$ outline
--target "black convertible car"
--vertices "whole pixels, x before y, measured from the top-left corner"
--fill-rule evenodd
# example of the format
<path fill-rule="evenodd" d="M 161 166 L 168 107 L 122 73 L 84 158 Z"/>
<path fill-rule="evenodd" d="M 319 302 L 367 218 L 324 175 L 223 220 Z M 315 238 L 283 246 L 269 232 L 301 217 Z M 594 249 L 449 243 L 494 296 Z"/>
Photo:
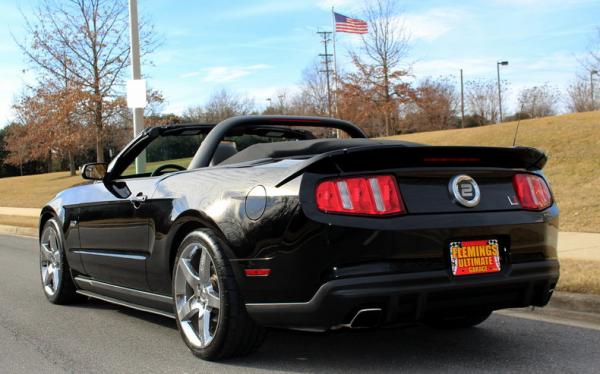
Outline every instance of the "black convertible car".
<path fill-rule="evenodd" d="M 548 304 L 560 273 L 556 254 L 558 211 L 541 170 L 548 158 L 534 148 L 453 147 L 431 146 L 399 141 L 367 139 L 362 130 L 349 122 L 325 118 L 274 116 L 233 117 L 216 125 L 175 125 L 149 128 L 131 142 L 108 164 L 86 164 L 82 169 L 83 178 L 97 181 L 62 191 L 42 209 L 40 221 L 40 268 L 44 293 L 51 302 L 62 305 L 86 296 L 174 318 L 186 344 L 198 357 L 213 360 L 252 352 L 263 342 L 266 326 L 318 331 L 342 328 L 364 328 L 419 321 L 440 328 L 470 327 L 482 322 L 496 309 Z M 146 169 L 133 167 L 137 157 L 147 160 Z"/>

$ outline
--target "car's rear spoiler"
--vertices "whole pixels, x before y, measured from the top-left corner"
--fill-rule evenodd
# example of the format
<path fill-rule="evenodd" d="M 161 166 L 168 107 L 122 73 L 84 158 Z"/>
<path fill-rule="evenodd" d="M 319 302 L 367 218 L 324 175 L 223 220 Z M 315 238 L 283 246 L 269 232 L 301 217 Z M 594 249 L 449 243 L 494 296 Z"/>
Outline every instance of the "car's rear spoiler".
<path fill-rule="evenodd" d="M 527 147 L 486 147 L 464 146 L 416 146 L 394 145 L 379 145 L 357 147 L 337 150 L 317 155 L 306 160 L 293 168 L 277 183 L 276 187 L 281 186 L 306 171 L 321 172 L 330 172 L 334 171 L 339 173 L 412 167 L 489 167 L 531 170 L 539 170 L 543 168 L 547 160 L 546 154 L 538 149 Z"/>

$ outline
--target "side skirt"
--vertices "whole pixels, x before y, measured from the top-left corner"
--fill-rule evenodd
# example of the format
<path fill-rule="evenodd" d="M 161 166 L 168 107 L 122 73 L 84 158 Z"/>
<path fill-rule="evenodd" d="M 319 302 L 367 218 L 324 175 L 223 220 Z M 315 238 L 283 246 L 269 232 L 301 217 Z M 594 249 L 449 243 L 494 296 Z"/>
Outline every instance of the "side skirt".
<path fill-rule="evenodd" d="M 74 279 L 78 287 L 77 293 L 114 304 L 142 311 L 156 314 L 170 318 L 175 318 L 172 309 L 172 301 L 171 297 L 114 285 L 107 283 L 90 279 L 85 277 L 77 276 Z"/>

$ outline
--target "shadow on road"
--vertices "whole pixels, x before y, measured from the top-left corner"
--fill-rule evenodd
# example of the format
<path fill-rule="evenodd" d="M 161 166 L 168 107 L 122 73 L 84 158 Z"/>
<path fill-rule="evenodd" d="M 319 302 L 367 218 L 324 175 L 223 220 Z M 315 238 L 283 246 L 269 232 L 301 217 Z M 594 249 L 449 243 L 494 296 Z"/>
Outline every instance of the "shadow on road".
<path fill-rule="evenodd" d="M 150 313 L 140 311 L 126 307 L 91 298 L 88 301 L 76 304 L 69 305 L 69 307 L 86 309 L 101 310 L 111 310 L 129 316 L 143 320 L 172 329 L 177 330 L 176 321 L 170 318 Z"/>
<path fill-rule="evenodd" d="M 283 330 L 270 330 L 265 342 L 258 352 L 248 356 L 222 362 L 217 366 L 243 372 L 247 368 L 256 369 L 301 372 L 354 372 L 358 371 L 379 372 L 422 371 L 508 371 L 523 372 L 535 367 L 537 372 L 547 368 L 551 371 L 574 369 L 562 357 L 545 352 L 570 352 L 569 362 L 585 363 L 593 353 L 598 335 L 588 335 L 584 338 L 579 328 L 561 326 L 537 321 L 528 321 L 494 314 L 490 319 L 478 327 L 464 330 L 443 331 L 417 325 L 388 329 L 364 330 L 344 330 L 326 333 L 312 333 Z M 111 310 L 174 330 L 176 326 L 174 320 L 98 301 L 92 300 L 74 307 Z M 573 339 L 578 340 L 581 349 L 573 350 Z"/>
<path fill-rule="evenodd" d="M 514 345 L 516 341 L 508 339 L 496 331 L 484 327 L 455 332 L 438 331 L 422 326 L 411 326 L 401 328 L 357 331 L 344 331 L 322 334 L 275 330 L 271 332 L 262 348 L 253 355 L 245 358 L 226 362 L 231 365 L 261 369 L 274 369 L 295 371 L 350 370 L 379 371 L 396 372 L 409 369 L 420 370 L 461 369 L 477 369 L 486 370 L 485 362 L 489 359 L 498 360 L 509 360 L 512 354 L 507 353 L 506 345 Z M 528 343 L 521 341 L 524 349 L 532 348 L 533 342 Z"/>

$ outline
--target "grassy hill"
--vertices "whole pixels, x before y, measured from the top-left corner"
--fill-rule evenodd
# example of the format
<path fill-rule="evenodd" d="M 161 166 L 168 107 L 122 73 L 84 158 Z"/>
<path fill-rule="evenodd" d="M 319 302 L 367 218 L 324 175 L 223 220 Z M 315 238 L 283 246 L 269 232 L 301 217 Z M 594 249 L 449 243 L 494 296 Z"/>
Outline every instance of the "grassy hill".
<path fill-rule="evenodd" d="M 588 112 L 521 121 L 516 145 L 537 147 L 547 152 L 549 159 L 544 170 L 550 181 L 561 212 L 561 230 L 568 231 L 600 232 L 600 112 Z M 511 146 L 517 122 L 509 122 L 500 124 L 474 128 L 427 132 L 391 137 L 393 138 L 435 145 L 464 145 Z"/>
<path fill-rule="evenodd" d="M 538 147 L 549 153 L 549 161 L 546 166 L 545 171 L 550 180 L 561 211 L 561 230 L 574 231 L 600 232 L 600 112 L 589 112 L 521 121 L 517 144 Z M 70 177 L 67 172 L 61 172 L 29 176 L 5 178 L 0 179 L 0 206 L 23 207 L 40 207 L 62 189 L 83 182 L 80 177 Z M 511 146 L 517 122 L 475 128 L 439 131 L 398 136 L 394 138 L 436 145 L 474 145 Z"/>

